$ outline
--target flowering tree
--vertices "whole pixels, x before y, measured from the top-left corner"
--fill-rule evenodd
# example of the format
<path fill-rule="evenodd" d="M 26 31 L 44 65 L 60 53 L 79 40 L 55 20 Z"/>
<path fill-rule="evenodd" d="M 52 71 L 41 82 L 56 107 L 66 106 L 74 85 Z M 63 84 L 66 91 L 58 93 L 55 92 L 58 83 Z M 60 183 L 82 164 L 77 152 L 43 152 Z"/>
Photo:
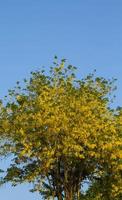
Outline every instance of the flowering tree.
<path fill-rule="evenodd" d="M 86 78 L 78 80 L 75 76 L 75 72 L 76 68 L 70 65 L 65 68 L 65 60 L 62 60 L 60 64 L 56 63 L 54 67 L 50 68 L 50 72 L 46 75 L 45 71 L 40 71 L 32 72 L 30 80 L 25 80 L 25 87 L 23 90 L 18 81 L 14 90 L 9 90 L 9 94 L 7 99 L 7 103 L 1 104 L 0 111 L 0 152 L 1 156 L 12 155 L 12 161 L 5 174 L 1 179 L 1 183 L 11 182 L 13 186 L 21 183 L 28 182 L 34 183 L 34 187 L 31 191 L 39 191 L 45 199 L 57 198 L 60 200 L 65 199 L 69 200 L 80 199 L 80 194 L 81 188 L 86 180 L 92 184 L 98 180 L 102 188 L 108 189 L 101 191 L 100 198 L 104 197 L 115 198 L 122 194 L 121 182 L 122 167 L 121 160 L 121 138 L 122 118 L 118 111 L 109 109 L 109 94 L 113 88 L 113 82 L 100 77 L 95 78 L 93 74 L 88 75 Z"/>

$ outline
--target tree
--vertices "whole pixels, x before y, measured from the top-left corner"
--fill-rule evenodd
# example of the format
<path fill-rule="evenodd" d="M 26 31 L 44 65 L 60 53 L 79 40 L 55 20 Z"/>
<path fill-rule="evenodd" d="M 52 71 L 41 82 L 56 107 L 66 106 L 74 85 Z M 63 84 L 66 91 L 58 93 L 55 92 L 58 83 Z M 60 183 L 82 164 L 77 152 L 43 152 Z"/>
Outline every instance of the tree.
<path fill-rule="evenodd" d="M 1 156 L 12 155 L 12 159 L 11 163 L 2 179 L 1 183 L 11 182 L 13 186 L 25 182 L 33 182 L 34 184 L 32 191 L 39 191 L 45 199 L 49 199 L 57 197 L 60 200 L 65 199 L 69 200 L 80 199 L 80 192 L 85 180 L 92 182 L 96 180 L 100 180 L 102 185 L 104 185 L 103 177 L 109 177 L 113 182 L 108 183 L 109 191 L 109 196 L 112 195 L 115 197 L 121 193 L 121 179 L 116 178 L 121 176 L 121 162 L 120 164 L 121 155 L 120 118 L 117 110 L 113 110 L 109 108 L 110 99 L 109 94 L 113 89 L 113 82 L 100 77 L 96 77 L 90 73 L 86 78 L 78 80 L 75 75 L 76 68 L 71 65 L 65 66 L 64 58 L 59 65 L 57 59 L 53 66 L 47 76 L 45 70 L 32 72 L 29 80 L 25 80 L 25 86 L 23 89 L 18 82 L 14 90 L 9 90 L 6 104 L 1 102 L 0 115 L 0 150 Z"/>

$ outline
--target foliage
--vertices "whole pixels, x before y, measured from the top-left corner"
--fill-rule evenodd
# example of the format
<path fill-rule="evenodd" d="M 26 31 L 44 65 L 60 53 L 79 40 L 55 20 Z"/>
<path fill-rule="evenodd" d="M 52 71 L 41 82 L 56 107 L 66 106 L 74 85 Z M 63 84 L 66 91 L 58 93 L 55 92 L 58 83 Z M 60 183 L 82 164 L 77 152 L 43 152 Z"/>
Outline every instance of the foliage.
<path fill-rule="evenodd" d="M 18 81 L 14 90 L 9 90 L 9 95 L 6 104 L 1 103 L 0 110 L 0 152 L 1 156 L 12 155 L 13 158 L 11 164 L 8 168 L 5 175 L 2 179 L 2 183 L 11 182 L 13 186 L 25 182 L 31 182 L 35 185 L 32 191 L 38 191 L 43 195 L 44 199 L 49 199 L 57 197 L 59 199 L 80 199 L 80 193 L 81 187 L 86 179 L 93 183 L 99 183 L 101 189 L 100 193 L 104 198 L 108 197 L 114 199 L 122 194 L 122 178 L 122 165 L 121 161 L 122 155 L 122 151 L 121 146 L 122 142 L 121 137 L 122 131 L 122 116 L 120 110 L 112 110 L 108 107 L 110 102 L 109 95 L 113 89 L 113 84 L 114 80 L 110 81 L 100 77 L 94 77 L 93 73 L 82 79 L 78 80 L 75 76 L 75 72 L 76 68 L 70 65 L 66 67 L 63 59 L 59 65 L 56 60 L 54 68 L 50 68 L 50 73 L 46 74 L 44 70 L 40 71 L 32 72 L 30 80 L 25 80 L 25 87 L 23 90 Z"/>

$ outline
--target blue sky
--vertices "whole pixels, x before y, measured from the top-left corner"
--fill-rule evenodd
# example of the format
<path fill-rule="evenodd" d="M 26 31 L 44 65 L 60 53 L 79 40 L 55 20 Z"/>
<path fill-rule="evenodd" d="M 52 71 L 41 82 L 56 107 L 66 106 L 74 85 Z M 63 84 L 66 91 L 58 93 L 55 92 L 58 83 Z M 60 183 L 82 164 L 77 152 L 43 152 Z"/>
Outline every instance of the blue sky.
<path fill-rule="evenodd" d="M 67 58 L 68 62 L 78 67 L 78 77 L 83 76 L 95 69 L 97 70 L 97 74 L 107 78 L 114 77 L 118 79 L 117 84 L 118 89 L 116 93 L 116 99 L 114 105 L 122 105 L 122 36 L 122 0 L 60 0 L 62 1 L 52 0 L 3 0 L 5 1 L 0 0 L 0 99 L 6 94 L 8 89 L 13 87 L 17 80 L 21 80 L 28 75 L 31 70 L 37 69 L 41 66 L 48 66 L 52 65 L 54 55 L 56 55 L 60 58 Z M 0 188 L 0 196 L 2 200 L 14 200 L 19 199 L 28 200 L 38 200 L 39 196 L 35 194 L 31 195 L 28 191 L 28 186 L 20 186 L 14 189 L 7 185 Z M 0 163 L 0 165 L 5 166 L 5 163 Z"/>

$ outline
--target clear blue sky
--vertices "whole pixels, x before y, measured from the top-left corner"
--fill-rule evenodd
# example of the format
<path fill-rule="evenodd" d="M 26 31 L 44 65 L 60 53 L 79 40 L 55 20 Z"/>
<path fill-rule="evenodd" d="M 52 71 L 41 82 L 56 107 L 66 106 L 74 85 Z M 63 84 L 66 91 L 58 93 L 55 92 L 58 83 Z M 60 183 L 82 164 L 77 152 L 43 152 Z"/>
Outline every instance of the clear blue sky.
<path fill-rule="evenodd" d="M 9 88 L 12 88 L 17 80 L 21 80 L 28 75 L 30 71 L 36 69 L 41 66 L 47 66 L 51 65 L 55 54 L 60 58 L 64 57 L 67 58 L 70 63 L 78 67 L 78 76 L 82 76 L 96 68 L 98 76 L 99 74 L 107 78 L 114 77 L 118 79 L 117 84 L 118 88 L 116 95 L 115 105 L 122 105 L 122 0 L 63 0 L 59 1 L 55 0 L 0 0 L 0 99 L 4 96 Z M 27 191 L 29 186 L 20 186 L 14 189 L 7 185 L 0 188 L 0 198 L 3 200 L 22 200 L 38 200 L 40 196 L 31 194 Z M 4 166 L 8 163 L 3 163 L 0 165 Z"/>

